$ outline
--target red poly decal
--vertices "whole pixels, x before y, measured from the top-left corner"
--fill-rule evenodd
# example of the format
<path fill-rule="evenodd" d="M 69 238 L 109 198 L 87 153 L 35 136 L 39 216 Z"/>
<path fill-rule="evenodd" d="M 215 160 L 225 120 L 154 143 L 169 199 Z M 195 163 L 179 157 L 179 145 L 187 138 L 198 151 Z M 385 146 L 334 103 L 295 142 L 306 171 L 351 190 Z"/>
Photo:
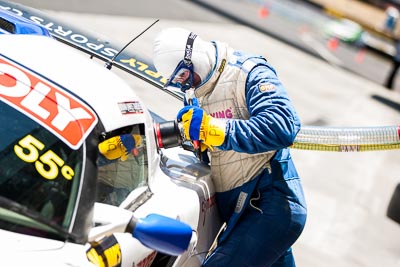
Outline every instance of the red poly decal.
<path fill-rule="evenodd" d="M 76 149 L 81 145 L 83 141 L 97 123 L 97 117 L 90 107 L 66 91 L 47 80 L 12 62 L 0 57 L 0 100 L 10 105 L 39 123 L 61 139 L 72 148 Z"/>
<path fill-rule="evenodd" d="M 154 260 L 156 256 L 157 252 L 155 251 L 154 251 L 150 254 L 136 265 L 136 267 L 150 267 Z"/>

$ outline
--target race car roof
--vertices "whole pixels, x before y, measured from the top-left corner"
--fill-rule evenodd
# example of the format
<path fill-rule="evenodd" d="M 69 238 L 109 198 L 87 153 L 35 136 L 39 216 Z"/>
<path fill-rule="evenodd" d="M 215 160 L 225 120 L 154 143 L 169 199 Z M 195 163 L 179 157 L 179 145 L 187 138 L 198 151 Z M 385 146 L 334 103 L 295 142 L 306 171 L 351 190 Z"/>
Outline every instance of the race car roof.
<path fill-rule="evenodd" d="M 48 37 L 33 35 L 18 35 L 4 34 L 0 36 L 0 58 L 9 60 L 15 65 L 32 73 L 40 79 L 72 94 L 86 103 L 92 108 L 99 117 L 107 131 L 113 130 L 130 124 L 143 123 L 145 119 L 144 117 L 142 104 L 133 91 L 121 78 L 101 65 L 97 63 L 70 47 Z"/>

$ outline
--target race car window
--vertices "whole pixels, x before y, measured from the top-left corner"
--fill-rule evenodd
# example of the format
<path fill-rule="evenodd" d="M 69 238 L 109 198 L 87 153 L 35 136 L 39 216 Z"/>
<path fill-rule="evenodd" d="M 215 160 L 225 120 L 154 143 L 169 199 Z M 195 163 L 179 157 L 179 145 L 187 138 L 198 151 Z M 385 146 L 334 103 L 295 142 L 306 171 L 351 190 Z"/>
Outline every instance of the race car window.
<path fill-rule="evenodd" d="M 44 127 L 10 106 L 0 101 L 0 224 L 0 228 L 12 231 L 48 237 L 48 234 L 59 234 L 57 228 L 67 232 L 72 219 L 75 203 L 80 182 L 83 158 L 84 144 L 77 150 L 72 149 Z"/>
<path fill-rule="evenodd" d="M 148 178 L 148 162 L 144 124 L 137 124 L 131 126 L 125 127 L 106 134 L 99 144 L 98 171 L 97 200 L 99 202 L 119 206 L 135 188 L 146 186 Z"/>

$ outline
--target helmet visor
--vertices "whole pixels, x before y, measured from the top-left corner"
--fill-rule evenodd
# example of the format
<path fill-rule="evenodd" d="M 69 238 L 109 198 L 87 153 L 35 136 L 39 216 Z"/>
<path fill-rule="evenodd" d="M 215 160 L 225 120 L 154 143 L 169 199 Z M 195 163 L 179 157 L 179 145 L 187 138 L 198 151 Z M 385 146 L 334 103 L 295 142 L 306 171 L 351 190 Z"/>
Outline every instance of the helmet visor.
<path fill-rule="evenodd" d="M 193 86 L 193 80 L 194 76 L 193 71 L 193 66 L 191 63 L 187 64 L 182 59 L 168 80 L 165 86 L 167 87 L 171 86 L 179 89 L 183 92 L 184 92 L 189 89 Z"/>

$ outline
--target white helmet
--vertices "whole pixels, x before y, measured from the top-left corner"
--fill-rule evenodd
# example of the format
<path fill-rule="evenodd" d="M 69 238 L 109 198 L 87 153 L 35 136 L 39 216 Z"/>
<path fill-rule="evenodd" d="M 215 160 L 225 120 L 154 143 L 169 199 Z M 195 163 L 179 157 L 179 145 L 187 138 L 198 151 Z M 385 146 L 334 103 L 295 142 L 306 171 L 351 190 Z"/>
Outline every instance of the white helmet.
<path fill-rule="evenodd" d="M 154 64 L 158 72 L 159 72 L 166 77 L 170 77 L 178 65 L 185 57 L 185 51 L 189 37 L 192 33 L 188 30 L 180 28 L 167 28 L 160 32 L 155 39 L 153 49 L 153 56 Z M 193 66 L 193 71 L 198 74 L 202 81 L 204 81 L 212 70 L 215 60 L 216 53 L 214 45 L 211 42 L 202 40 L 200 37 L 194 39 L 191 59 Z"/>

